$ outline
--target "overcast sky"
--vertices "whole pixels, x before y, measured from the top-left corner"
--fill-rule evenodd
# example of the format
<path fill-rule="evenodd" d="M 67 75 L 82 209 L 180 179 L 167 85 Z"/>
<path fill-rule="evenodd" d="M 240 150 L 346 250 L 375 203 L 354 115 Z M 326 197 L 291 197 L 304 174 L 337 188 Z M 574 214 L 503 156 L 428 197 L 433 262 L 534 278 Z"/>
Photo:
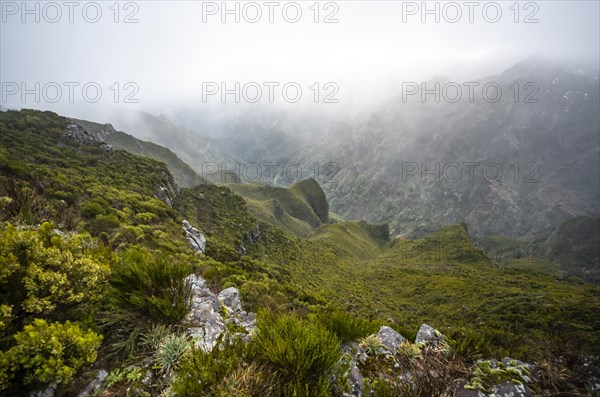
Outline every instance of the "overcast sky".
<path fill-rule="evenodd" d="M 451 80 L 462 81 L 500 72 L 523 58 L 536 54 L 555 56 L 597 65 L 599 48 L 599 1 L 547 1 L 525 2 L 478 2 L 472 7 L 459 2 L 428 2 L 428 9 L 440 12 L 423 15 L 422 2 L 382 1 L 358 1 L 306 2 L 227 2 L 230 10 L 238 9 L 240 21 L 236 24 L 235 13 L 222 15 L 222 2 L 158 1 L 114 2 L 78 2 L 73 9 L 63 3 L 29 2 L 27 6 L 31 13 L 25 13 L 21 2 L 1 1 L 2 19 L 0 31 L 0 66 L 3 106 L 51 109 L 67 114 L 84 100 L 82 86 L 93 81 L 102 91 L 101 103 L 117 100 L 118 104 L 157 112 L 191 101 L 201 102 L 203 82 L 235 84 L 279 82 L 274 92 L 274 101 L 282 101 L 281 85 L 294 81 L 303 89 L 303 97 L 313 96 L 319 82 L 320 101 L 339 87 L 333 98 L 349 104 L 383 101 L 398 93 L 402 82 L 425 80 L 437 75 L 447 75 Z M 54 87 L 49 86 L 37 105 L 29 94 L 25 105 L 15 87 L 21 90 L 23 81 L 29 88 L 54 82 L 63 87 L 62 95 L 56 104 L 45 99 L 55 99 Z M 73 88 L 74 103 L 70 105 L 66 83 L 80 83 Z M 139 103 L 124 103 L 127 93 Z M 263 86 L 263 100 L 268 95 L 268 87 Z M 94 87 L 88 93 L 88 99 L 94 99 Z M 209 102 L 219 95 L 207 96 Z M 326 82 L 336 83 L 324 89 Z M 245 94 L 255 97 L 251 90 Z"/>

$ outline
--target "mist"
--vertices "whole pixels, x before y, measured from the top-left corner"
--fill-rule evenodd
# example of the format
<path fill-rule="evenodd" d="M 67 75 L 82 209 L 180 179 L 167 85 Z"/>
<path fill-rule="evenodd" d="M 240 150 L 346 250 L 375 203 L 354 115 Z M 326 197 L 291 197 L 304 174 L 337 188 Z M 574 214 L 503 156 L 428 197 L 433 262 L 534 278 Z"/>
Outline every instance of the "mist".
<path fill-rule="evenodd" d="M 481 2 L 471 8 L 463 2 L 435 2 L 425 6 L 418 2 L 370 2 L 346 1 L 313 3 L 215 2 L 166 2 L 156 1 L 120 3 L 118 7 L 107 3 L 79 3 L 71 9 L 62 3 L 25 3 L 2 1 L 0 63 L 3 107 L 52 110 L 66 115 L 106 122 L 112 109 L 141 110 L 154 114 L 165 113 L 172 121 L 193 130 L 204 124 L 204 132 L 211 135 L 222 121 L 237 117 L 269 123 L 294 118 L 319 118 L 325 125 L 332 121 L 361 119 L 389 99 L 400 94 L 404 82 L 421 82 L 440 75 L 458 83 L 497 74 L 526 58 L 533 56 L 579 65 L 597 73 L 599 54 L 599 3 L 592 1 L 555 1 L 508 3 Z"/>

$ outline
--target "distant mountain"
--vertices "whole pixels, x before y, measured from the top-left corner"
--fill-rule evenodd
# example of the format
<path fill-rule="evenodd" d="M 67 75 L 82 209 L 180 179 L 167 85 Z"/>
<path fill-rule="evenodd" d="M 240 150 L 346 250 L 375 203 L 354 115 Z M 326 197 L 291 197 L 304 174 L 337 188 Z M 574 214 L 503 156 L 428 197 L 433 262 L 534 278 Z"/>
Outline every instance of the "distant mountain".
<path fill-rule="evenodd" d="M 140 139 L 153 142 L 171 150 L 201 176 L 219 182 L 221 174 L 211 172 L 216 167 L 221 171 L 225 169 L 233 169 L 236 161 L 240 161 L 238 157 L 229 153 L 218 143 L 213 139 L 205 137 L 198 133 L 181 128 L 172 123 L 168 118 L 163 115 L 156 116 L 142 111 L 116 110 L 102 116 L 104 121 L 108 121 L 118 130 L 125 131 Z M 223 162 L 227 165 L 222 166 Z"/>
<path fill-rule="evenodd" d="M 425 83 L 428 90 L 439 84 L 439 104 L 431 93 L 423 101 L 420 95 L 398 96 L 386 102 L 364 122 L 339 122 L 331 124 L 327 133 L 302 135 L 285 129 L 285 123 L 267 124 L 258 117 L 232 117 L 218 144 L 245 162 L 275 162 L 283 165 L 295 163 L 319 182 L 328 197 L 332 211 L 348 219 L 365 220 L 371 223 L 389 223 L 391 233 L 414 237 L 426 235 L 446 225 L 465 222 L 473 236 L 479 239 L 495 235 L 532 240 L 546 236 L 568 219 L 598 213 L 600 200 L 600 90 L 597 70 L 585 71 L 576 67 L 531 57 L 498 75 L 473 80 L 473 93 L 461 82 L 457 82 L 463 94 L 452 104 L 456 85 L 446 77 L 437 77 Z M 259 182 L 285 186 L 293 182 L 279 175 L 271 180 L 264 179 Z M 494 102 L 498 87 L 503 94 Z M 483 87 L 488 87 L 486 98 L 483 93 Z"/>
<path fill-rule="evenodd" d="M 479 88 L 488 83 L 501 87 L 503 95 L 496 103 L 489 103 L 479 94 L 470 102 L 466 91 L 457 103 L 435 102 L 431 94 L 423 104 L 418 95 L 408 97 L 406 101 L 400 96 L 387 102 L 362 125 L 338 125 L 331 131 L 327 155 L 339 165 L 341 171 L 323 187 L 330 200 L 332 210 L 350 219 L 364 219 L 370 222 L 389 222 L 393 232 L 414 236 L 421 236 L 448 224 L 465 221 L 474 237 L 498 234 L 514 237 L 534 238 L 548 234 L 568 218 L 599 212 L 600 138 L 599 88 L 598 77 L 580 70 L 531 58 L 516 65 L 502 74 L 478 80 Z M 538 103 L 522 103 L 529 93 Z M 438 79 L 427 83 L 428 88 L 433 88 L 435 81 L 445 83 Z M 515 102 L 516 83 L 519 87 L 519 99 Z"/>

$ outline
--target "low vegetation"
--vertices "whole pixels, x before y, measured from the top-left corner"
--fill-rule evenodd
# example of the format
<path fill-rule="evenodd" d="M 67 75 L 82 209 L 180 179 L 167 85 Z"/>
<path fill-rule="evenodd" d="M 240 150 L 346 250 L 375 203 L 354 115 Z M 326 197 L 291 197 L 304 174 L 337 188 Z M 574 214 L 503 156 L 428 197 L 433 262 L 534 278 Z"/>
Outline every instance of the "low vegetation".
<path fill-rule="evenodd" d="M 77 140 L 64 135 L 71 121 L 51 113 L 26 110 L 0 113 L 0 383 L 1 393 L 38 390 L 58 381 L 58 396 L 77 394 L 102 367 L 109 372 L 105 395 L 126 395 L 138 390 L 141 395 L 274 396 L 338 395 L 345 386 L 340 345 L 358 340 L 375 356 L 382 352 L 376 340 L 368 337 L 386 323 L 411 340 L 420 324 L 429 323 L 449 337 L 447 350 L 421 349 L 402 344 L 396 362 L 370 361 L 362 368 L 368 376 L 367 387 L 379 395 L 433 396 L 442 385 L 422 371 L 430 365 L 450 377 L 464 377 L 477 359 L 510 357 L 540 364 L 540 388 L 568 393 L 583 392 L 592 376 L 598 376 L 600 349 L 600 288 L 550 270 L 542 263 L 527 261 L 496 265 L 474 245 L 464 224 L 448 226 L 420 240 L 390 238 L 386 227 L 339 220 L 329 223 L 320 195 L 311 181 L 276 193 L 277 200 L 287 215 L 310 227 L 310 238 L 301 238 L 284 226 L 259 218 L 248 208 L 274 198 L 262 188 L 230 186 L 245 199 L 227 187 L 207 184 L 177 189 L 166 164 L 119 150 L 109 150 L 98 142 Z M 190 287 L 183 279 L 192 273 L 204 276 L 213 291 L 235 286 L 240 291 L 245 310 L 259 312 L 258 329 L 249 342 L 222 343 L 210 353 L 197 348 L 185 335 L 181 322 L 189 310 Z M 207 236 L 207 255 L 193 253 L 180 225 L 185 218 Z M 406 383 L 391 379 L 396 364 L 423 377 L 417 380 L 418 388 L 408 393 Z M 170 205 L 159 198 L 162 187 L 172 195 Z M 161 377 L 144 383 L 147 371 L 153 371 Z M 483 373 L 471 383 L 489 384 Z"/>

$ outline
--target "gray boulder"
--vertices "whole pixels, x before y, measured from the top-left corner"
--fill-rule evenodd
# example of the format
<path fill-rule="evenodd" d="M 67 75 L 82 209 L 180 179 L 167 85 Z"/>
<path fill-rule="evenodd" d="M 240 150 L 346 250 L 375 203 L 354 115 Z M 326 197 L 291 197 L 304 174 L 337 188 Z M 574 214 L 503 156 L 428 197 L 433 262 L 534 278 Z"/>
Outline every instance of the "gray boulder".
<path fill-rule="evenodd" d="M 440 332 L 436 330 L 432 327 L 426 324 L 422 324 L 420 327 L 415 339 L 415 344 L 419 346 L 425 346 L 429 345 L 434 346 L 439 343 L 444 341 L 444 336 Z"/>
<path fill-rule="evenodd" d="M 158 193 L 158 198 L 165 202 L 169 207 L 172 207 L 172 200 L 169 194 L 169 190 L 165 187 L 160 185 Z"/>
<path fill-rule="evenodd" d="M 397 348 L 400 344 L 405 342 L 407 340 L 403 336 L 389 326 L 382 326 L 379 331 L 377 335 L 382 342 L 385 347 L 393 354 L 395 354 Z"/>
<path fill-rule="evenodd" d="M 234 313 L 238 312 L 242 310 L 239 291 L 233 287 L 225 289 L 220 292 L 217 297 L 220 303 L 228 309 L 228 313 Z"/>
<path fill-rule="evenodd" d="M 504 397 L 533 397 L 532 392 L 523 384 L 516 384 L 512 382 L 506 382 L 499 385 L 495 385 L 492 390 L 492 394 L 489 396 Z"/>

